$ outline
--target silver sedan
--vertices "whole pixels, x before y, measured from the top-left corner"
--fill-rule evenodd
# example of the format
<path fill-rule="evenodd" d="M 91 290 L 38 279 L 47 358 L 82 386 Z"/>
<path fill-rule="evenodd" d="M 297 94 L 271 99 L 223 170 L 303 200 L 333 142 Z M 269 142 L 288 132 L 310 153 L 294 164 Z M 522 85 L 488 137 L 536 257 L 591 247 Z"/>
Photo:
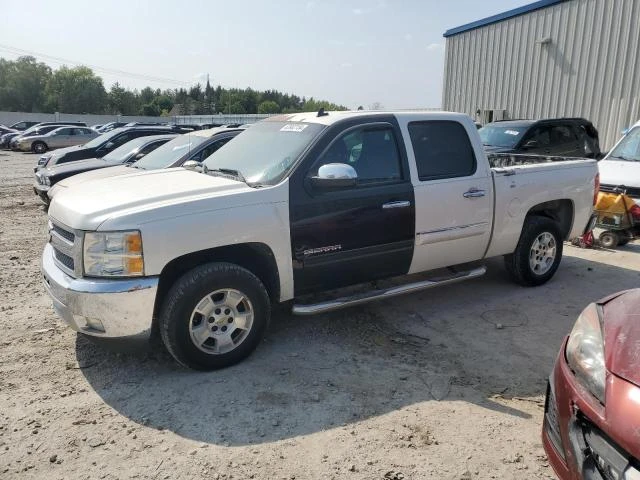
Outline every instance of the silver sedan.
<path fill-rule="evenodd" d="M 61 127 L 43 135 L 34 136 L 21 138 L 17 143 L 17 148 L 21 151 L 30 151 L 40 154 L 52 149 L 81 145 L 99 136 L 99 133 L 89 128 L 83 127 Z"/>

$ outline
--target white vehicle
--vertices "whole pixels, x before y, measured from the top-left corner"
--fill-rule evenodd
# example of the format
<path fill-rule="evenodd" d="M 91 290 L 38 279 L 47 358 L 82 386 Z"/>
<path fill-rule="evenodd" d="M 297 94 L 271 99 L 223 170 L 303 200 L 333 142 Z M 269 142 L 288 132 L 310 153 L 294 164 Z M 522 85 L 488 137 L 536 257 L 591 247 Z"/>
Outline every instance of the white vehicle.
<path fill-rule="evenodd" d="M 599 162 L 601 189 L 604 191 L 612 192 L 616 189 L 621 189 L 626 191 L 627 195 L 634 199 L 635 203 L 640 205 L 640 122 L 637 122 L 632 128 L 628 130 L 604 159 Z"/>
<path fill-rule="evenodd" d="M 481 276 L 486 268 L 468 263 L 503 255 L 507 269 L 517 283 L 533 286 L 543 284 L 555 274 L 562 256 L 563 240 L 582 235 L 592 215 L 597 169 L 594 159 L 528 163 L 506 156 L 519 165 L 491 167 L 471 118 L 453 113 L 322 112 L 282 115 L 257 123 L 204 161 L 202 173 L 180 168 L 144 172 L 83 183 L 56 194 L 49 209 L 50 239 L 43 252 L 43 279 L 59 315 L 76 331 L 98 337 L 148 337 L 156 330 L 177 362 L 196 369 L 220 368 L 240 361 L 256 348 L 268 325 L 272 303 L 291 302 L 294 314 L 308 315 Z M 303 295 L 451 266 L 447 279 L 419 280 L 316 303 L 303 303 Z"/>

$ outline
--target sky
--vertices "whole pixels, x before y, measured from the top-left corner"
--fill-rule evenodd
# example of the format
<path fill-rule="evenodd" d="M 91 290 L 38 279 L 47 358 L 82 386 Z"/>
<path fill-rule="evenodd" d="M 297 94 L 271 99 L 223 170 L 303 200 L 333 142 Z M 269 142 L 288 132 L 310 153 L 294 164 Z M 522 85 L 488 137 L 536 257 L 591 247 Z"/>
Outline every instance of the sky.
<path fill-rule="evenodd" d="M 209 1 L 187 0 L 123 1 L 29 0 L 27 9 L 22 1 L 1 0 L 0 57 L 14 59 L 27 52 L 55 68 L 63 64 L 92 66 L 108 88 L 116 81 L 129 88 L 173 88 L 205 82 L 209 73 L 212 85 L 260 90 L 270 89 L 326 100 L 352 108 L 369 107 L 376 103 L 387 109 L 440 107 L 445 44 L 442 34 L 448 29 L 527 4 L 533 0 L 273 0 Z"/>

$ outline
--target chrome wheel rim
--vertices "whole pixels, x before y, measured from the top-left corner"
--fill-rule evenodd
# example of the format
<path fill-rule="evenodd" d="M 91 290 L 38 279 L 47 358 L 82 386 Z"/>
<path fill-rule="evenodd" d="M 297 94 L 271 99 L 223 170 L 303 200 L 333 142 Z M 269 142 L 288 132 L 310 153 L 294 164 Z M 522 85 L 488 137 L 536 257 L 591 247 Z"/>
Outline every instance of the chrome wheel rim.
<path fill-rule="evenodd" d="M 553 265 L 556 257 L 556 241 L 553 235 L 547 232 L 543 232 L 533 242 L 530 252 L 529 261 L 530 267 L 533 273 L 539 275 L 543 275 L 549 271 Z"/>
<path fill-rule="evenodd" d="M 39 144 L 36 144 L 34 148 L 35 148 L 37 154 L 38 153 L 42 153 L 44 152 L 44 148 L 43 145 Z"/>
<path fill-rule="evenodd" d="M 232 289 L 221 289 L 208 294 L 200 300 L 192 312 L 189 323 L 190 338 L 195 346 L 200 350 L 208 354 L 217 355 L 228 353 L 238 347 L 246 338 L 252 326 L 254 317 L 254 309 L 248 297 L 240 291 Z"/>

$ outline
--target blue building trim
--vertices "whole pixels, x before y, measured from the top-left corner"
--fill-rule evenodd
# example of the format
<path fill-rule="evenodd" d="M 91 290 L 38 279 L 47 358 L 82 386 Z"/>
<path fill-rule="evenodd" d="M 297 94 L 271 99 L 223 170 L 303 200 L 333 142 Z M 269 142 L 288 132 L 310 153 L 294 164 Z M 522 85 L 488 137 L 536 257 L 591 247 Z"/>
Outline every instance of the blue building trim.
<path fill-rule="evenodd" d="M 475 29 L 492 24 L 521 15 L 541 9 L 561 3 L 568 0 L 540 0 L 533 3 L 495 15 L 457 27 L 448 30 L 442 35 L 446 38 L 457 34 Z"/>

